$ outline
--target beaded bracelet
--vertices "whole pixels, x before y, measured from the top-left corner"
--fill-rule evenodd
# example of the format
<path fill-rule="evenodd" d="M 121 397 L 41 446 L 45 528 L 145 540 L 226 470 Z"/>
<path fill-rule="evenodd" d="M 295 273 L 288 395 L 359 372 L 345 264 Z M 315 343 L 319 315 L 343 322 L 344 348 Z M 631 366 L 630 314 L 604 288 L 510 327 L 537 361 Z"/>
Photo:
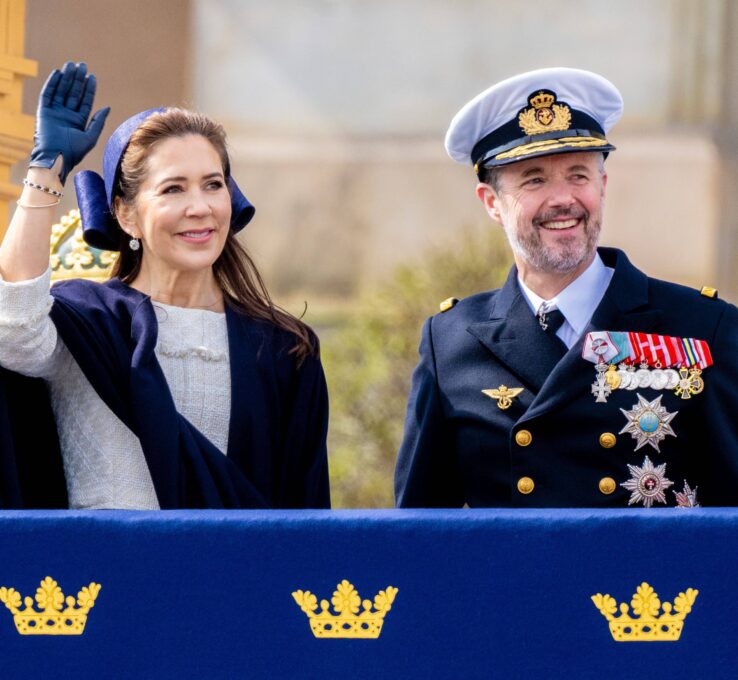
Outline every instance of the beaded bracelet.
<path fill-rule="evenodd" d="M 22 182 L 24 186 L 28 186 L 29 187 L 57 197 L 60 199 L 63 197 L 63 192 L 57 191 L 49 187 L 42 185 L 36 184 L 32 182 L 25 177 Z"/>

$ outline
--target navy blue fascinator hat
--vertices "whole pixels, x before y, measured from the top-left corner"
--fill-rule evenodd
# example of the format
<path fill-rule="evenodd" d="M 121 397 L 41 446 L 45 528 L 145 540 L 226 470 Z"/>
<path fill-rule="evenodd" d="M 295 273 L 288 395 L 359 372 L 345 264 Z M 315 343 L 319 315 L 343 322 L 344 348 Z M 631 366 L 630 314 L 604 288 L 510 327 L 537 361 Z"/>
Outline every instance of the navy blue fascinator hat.
<path fill-rule="evenodd" d="M 121 228 L 111 212 L 114 188 L 118 179 L 122 157 L 134 132 L 152 114 L 165 111 L 163 107 L 140 112 L 123 122 L 112 134 L 105 147 L 103 158 L 103 177 L 93 171 L 86 170 L 75 174 L 74 181 L 85 241 L 91 246 L 105 250 L 115 251 L 120 250 Z M 231 199 L 232 213 L 230 226 L 234 233 L 244 228 L 254 216 L 255 208 L 242 193 L 230 175 L 227 181 Z"/>

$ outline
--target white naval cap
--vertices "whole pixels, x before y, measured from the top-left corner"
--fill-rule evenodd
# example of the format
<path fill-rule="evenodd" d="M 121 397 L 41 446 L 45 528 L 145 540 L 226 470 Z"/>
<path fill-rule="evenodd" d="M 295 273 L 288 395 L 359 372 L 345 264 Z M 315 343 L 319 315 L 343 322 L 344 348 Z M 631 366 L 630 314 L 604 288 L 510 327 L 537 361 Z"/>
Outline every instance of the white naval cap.
<path fill-rule="evenodd" d="M 614 149 L 605 136 L 622 115 L 623 100 L 616 87 L 604 77 L 588 71 L 569 68 L 547 68 L 524 73 L 497 83 L 471 100 L 454 116 L 445 138 L 445 147 L 451 158 L 457 162 L 478 168 L 504 165 L 534 157 L 558 153 L 586 150 L 608 152 Z"/>

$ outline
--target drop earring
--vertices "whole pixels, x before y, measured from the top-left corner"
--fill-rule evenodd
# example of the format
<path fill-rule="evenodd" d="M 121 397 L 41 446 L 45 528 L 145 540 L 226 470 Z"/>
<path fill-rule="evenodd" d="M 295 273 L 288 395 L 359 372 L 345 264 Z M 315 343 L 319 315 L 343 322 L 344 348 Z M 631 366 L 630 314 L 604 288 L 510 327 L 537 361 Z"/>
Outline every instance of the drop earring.
<path fill-rule="evenodd" d="M 140 243 L 139 239 L 135 238 L 131 238 L 129 242 L 129 246 L 130 250 L 134 251 L 138 251 L 140 248 Z"/>

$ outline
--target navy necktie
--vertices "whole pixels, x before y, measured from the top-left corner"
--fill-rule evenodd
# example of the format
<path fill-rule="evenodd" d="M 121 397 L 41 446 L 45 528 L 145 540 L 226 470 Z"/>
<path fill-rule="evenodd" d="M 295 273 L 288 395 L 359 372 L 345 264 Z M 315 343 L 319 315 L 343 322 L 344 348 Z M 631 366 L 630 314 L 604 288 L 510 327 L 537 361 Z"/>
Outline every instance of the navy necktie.
<path fill-rule="evenodd" d="M 537 314 L 538 321 L 542 329 L 556 345 L 563 355 L 568 351 L 568 347 L 556 334 L 558 329 L 561 327 L 565 320 L 563 313 L 558 309 L 554 309 L 549 311 L 542 307 Z"/>

